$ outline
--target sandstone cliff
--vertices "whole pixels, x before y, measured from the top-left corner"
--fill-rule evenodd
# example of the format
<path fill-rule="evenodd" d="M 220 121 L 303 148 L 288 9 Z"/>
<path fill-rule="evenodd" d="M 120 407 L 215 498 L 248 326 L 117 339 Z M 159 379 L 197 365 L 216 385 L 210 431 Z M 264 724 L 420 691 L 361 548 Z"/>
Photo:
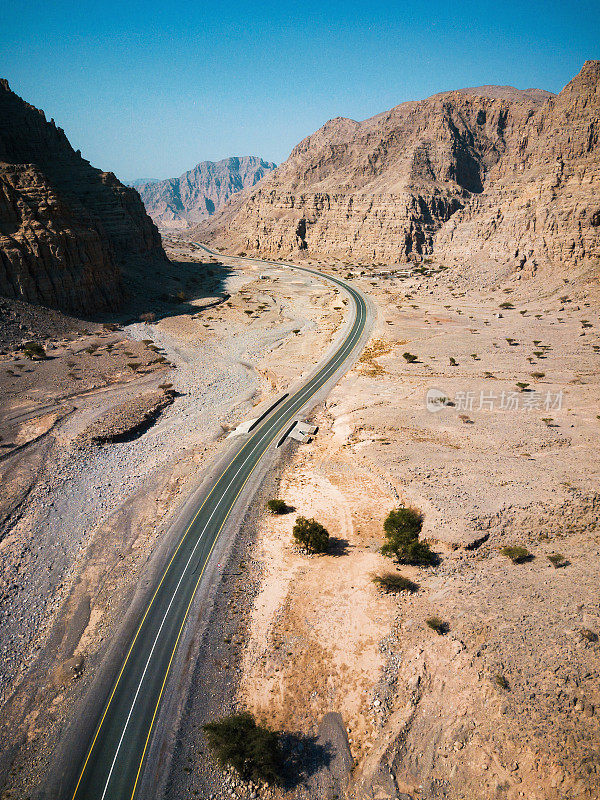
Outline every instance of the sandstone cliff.
<path fill-rule="evenodd" d="M 165 229 L 184 229 L 209 217 L 222 207 L 235 194 L 258 183 L 265 175 L 275 169 L 275 164 L 253 156 L 234 157 L 215 162 L 206 161 L 200 163 L 193 169 L 176 178 L 160 181 L 137 182 L 136 185 L 148 212 L 158 226 Z"/>
<path fill-rule="evenodd" d="M 157 229 L 147 215 L 137 192 L 121 184 L 112 173 L 106 173 L 94 168 L 72 148 L 62 130 L 46 120 L 43 112 L 26 103 L 11 91 L 6 81 L 0 81 L 0 293 L 6 296 L 80 313 L 117 308 L 126 294 L 127 270 L 132 267 L 139 268 L 146 259 L 166 259 Z"/>
<path fill-rule="evenodd" d="M 540 263 L 583 264 L 598 258 L 600 207 L 595 199 L 599 189 L 598 136 L 600 62 L 587 62 L 578 76 L 556 97 L 542 90 L 487 86 L 443 93 L 420 102 L 409 102 L 363 122 L 337 118 L 300 143 L 285 162 L 253 191 L 242 194 L 197 229 L 198 236 L 218 246 L 274 256 L 305 250 L 309 256 L 326 256 L 363 263 L 403 261 L 435 252 L 445 259 L 463 260 L 476 254 L 510 269 L 536 268 Z"/>
<path fill-rule="evenodd" d="M 197 229 L 199 234 L 218 245 L 234 245 L 240 250 L 277 255 L 286 254 L 297 247 L 312 253 L 366 262 L 404 260 L 412 254 L 430 253 L 437 229 L 482 190 L 489 171 L 516 141 L 524 125 L 542 101 L 538 96 L 512 89 L 509 99 L 490 96 L 485 86 L 479 94 L 477 90 L 444 93 L 420 102 L 407 102 L 361 123 L 338 117 L 300 143 L 285 162 L 238 206 L 239 199 Z"/>
<path fill-rule="evenodd" d="M 458 260 L 478 255 L 529 275 L 544 267 L 585 268 L 598 264 L 600 257 L 600 61 L 587 61 L 579 74 L 555 97 L 550 99 L 528 120 L 514 146 L 490 171 L 485 189 L 443 227 L 436 239 L 436 250 L 440 257 Z"/>

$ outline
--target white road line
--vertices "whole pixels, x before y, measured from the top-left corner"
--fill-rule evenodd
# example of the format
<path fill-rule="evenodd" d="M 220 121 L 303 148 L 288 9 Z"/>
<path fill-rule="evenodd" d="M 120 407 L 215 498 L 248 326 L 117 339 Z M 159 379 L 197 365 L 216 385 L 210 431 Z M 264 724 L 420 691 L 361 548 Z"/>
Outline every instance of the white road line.
<path fill-rule="evenodd" d="M 104 787 L 101 800 L 105 799 L 108 788 L 126 731 L 128 726 L 148 668 L 157 643 L 170 610 L 184 577 L 198 547 L 214 515 L 225 497 L 226 492 L 230 488 L 241 471 L 269 433 L 262 435 L 258 442 L 244 461 L 226 487 L 222 490 L 222 495 L 201 532 L 176 586 L 155 638 L 132 702 Z M 331 361 L 323 373 L 316 375 L 311 381 L 318 377 L 327 380 L 340 367 L 339 358 L 343 350 L 349 346 L 347 338 L 334 359 L 339 362 L 335 367 Z M 300 401 L 309 389 L 309 385 L 306 385 L 300 394 L 296 397 L 295 404 Z M 360 322 L 364 310 L 358 307 L 355 297 L 350 293 L 355 301 L 358 313 L 357 317 Z M 351 352 L 356 343 L 355 341 L 351 346 L 344 358 Z M 331 373 L 325 377 L 327 372 Z M 299 405 L 298 410 L 303 406 Z"/>

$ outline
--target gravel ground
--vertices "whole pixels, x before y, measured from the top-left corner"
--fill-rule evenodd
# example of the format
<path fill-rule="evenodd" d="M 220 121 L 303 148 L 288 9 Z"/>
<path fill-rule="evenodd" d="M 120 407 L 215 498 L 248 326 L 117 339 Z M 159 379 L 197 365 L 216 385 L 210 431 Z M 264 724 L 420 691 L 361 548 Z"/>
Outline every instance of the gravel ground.
<path fill-rule="evenodd" d="M 160 536 L 155 496 L 145 488 L 156 484 L 159 475 L 177 475 L 185 492 L 200 475 L 200 467 L 217 453 L 222 433 L 249 415 L 250 409 L 274 388 L 272 376 L 265 380 L 265 366 L 275 351 L 280 362 L 287 363 L 284 346 L 289 340 L 296 349 L 308 346 L 316 351 L 302 354 L 316 360 L 327 343 L 331 324 L 319 325 L 328 310 L 323 298 L 327 290 L 317 289 L 318 302 L 311 302 L 316 290 L 307 279 L 288 296 L 281 269 L 277 286 L 263 280 L 256 288 L 257 272 L 228 270 L 219 291 L 232 297 L 232 302 L 208 309 L 204 297 L 196 301 L 201 312 L 165 318 L 153 324 L 133 323 L 124 328 L 127 338 L 140 341 L 151 339 L 176 369 L 139 378 L 144 390 L 165 382 L 173 383 L 175 401 L 143 435 L 130 441 L 83 448 L 75 441 L 80 431 L 112 407 L 137 396 L 140 391 L 137 381 L 77 400 L 75 411 L 59 421 L 43 442 L 38 478 L 28 495 L 21 517 L 0 545 L 6 590 L 0 608 L 0 690 L 5 706 L 2 736 L 14 743 L 24 736 L 30 740 L 14 764 L 13 774 L 6 785 L 28 793 L 32 784 L 51 757 L 53 739 L 51 718 L 44 723 L 44 706 L 28 716 L 25 711 L 42 692 L 21 679 L 52 631 L 62 624 L 67 630 L 61 641 L 61 658 L 78 650 L 85 655 L 86 669 L 92 670 L 111 634 L 109 620 L 119 620 L 118 601 L 124 602 Z M 134 560 L 117 580 L 114 567 L 102 562 L 102 535 L 108 535 L 106 551 L 119 539 L 119 515 L 129 506 L 150 530 L 147 536 L 133 540 Z M 101 625 L 97 621 L 107 609 L 94 610 L 95 594 L 89 587 L 83 602 L 86 607 L 78 632 L 69 634 L 68 600 L 89 573 L 90 551 L 99 560 L 92 577 L 99 587 L 115 580 L 109 608 Z M 90 676 L 87 672 L 83 682 L 70 686 L 65 706 L 60 685 L 47 692 L 42 701 L 63 726 Z M 169 496 L 169 514 L 186 496 Z M 132 545 L 123 531 L 123 551 L 129 557 Z M 306 330 L 306 338 L 296 334 Z"/>

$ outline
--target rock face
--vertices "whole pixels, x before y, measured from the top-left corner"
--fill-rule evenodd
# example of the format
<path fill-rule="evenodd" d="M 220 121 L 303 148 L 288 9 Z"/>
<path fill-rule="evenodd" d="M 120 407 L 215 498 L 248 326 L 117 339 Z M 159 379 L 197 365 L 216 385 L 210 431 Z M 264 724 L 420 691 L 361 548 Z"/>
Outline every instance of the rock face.
<path fill-rule="evenodd" d="M 529 276 L 540 268 L 556 267 L 587 268 L 598 264 L 600 254 L 600 61 L 587 61 L 579 74 L 555 97 L 549 99 L 527 122 L 512 148 L 490 171 L 485 189 L 443 227 L 436 239 L 436 249 L 440 257 L 458 260 L 479 253 L 484 259 L 508 265 L 514 270 Z"/>
<path fill-rule="evenodd" d="M 112 173 L 106 173 L 94 168 L 72 148 L 62 130 L 46 120 L 43 112 L 26 103 L 11 91 L 6 81 L 0 81 L 0 293 L 6 296 L 77 313 L 84 313 L 118 308 L 126 293 L 127 268 L 140 266 L 144 260 L 166 259 L 157 229 L 147 215 L 137 192 L 121 184 Z"/>
<path fill-rule="evenodd" d="M 158 226 L 165 229 L 184 229 L 194 225 L 209 217 L 222 207 L 231 197 L 244 189 L 251 188 L 267 174 L 275 169 L 275 164 L 253 156 L 234 157 L 215 162 L 206 161 L 200 163 L 193 169 L 176 178 L 161 181 L 139 182 L 135 184 L 150 215 Z"/>
<path fill-rule="evenodd" d="M 326 256 L 362 263 L 400 262 L 437 252 L 446 259 L 475 253 L 520 269 L 544 262 L 570 265 L 598 257 L 600 226 L 598 136 L 600 62 L 587 62 L 580 73 L 557 97 L 541 90 L 488 86 L 443 93 L 420 102 L 409 102 L 363 122 L 337 118 L 297 145 L 287 161 L 253 191 L 239 196 L 197 229 L 198 236 L 217 246 L 281 257 L 302 249 L 311 257 Z"/>

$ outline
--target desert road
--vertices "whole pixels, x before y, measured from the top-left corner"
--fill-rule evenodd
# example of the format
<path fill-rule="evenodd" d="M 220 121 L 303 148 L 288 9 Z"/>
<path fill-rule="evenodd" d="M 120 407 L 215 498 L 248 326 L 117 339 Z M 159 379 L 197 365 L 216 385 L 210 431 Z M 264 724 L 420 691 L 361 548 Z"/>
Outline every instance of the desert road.
<path fill-rule="evenodd" d="M 330 357 L 310 374 L 304 383 L 292 391 L 250 432 L 241 436 L 239 447 L 213 484 L 188 524 L 143 615 L 99 720 L 84 761 L 80 766 L 76 783 L 63 796 L 72 800 L 132 800 L 140 787 L 140 779 L 171 668 L 193 600 L 216 542 L 238 498 L 259 462 L 315 396 L 338 379 L 355 357 L 364 338 L 368 315 L 368 303 L 361 293 L 344 282 L 314 270 L 294 267 L 338 286 L 351 300 L 349 307 L 350 323 L 345 336 Z"/>

